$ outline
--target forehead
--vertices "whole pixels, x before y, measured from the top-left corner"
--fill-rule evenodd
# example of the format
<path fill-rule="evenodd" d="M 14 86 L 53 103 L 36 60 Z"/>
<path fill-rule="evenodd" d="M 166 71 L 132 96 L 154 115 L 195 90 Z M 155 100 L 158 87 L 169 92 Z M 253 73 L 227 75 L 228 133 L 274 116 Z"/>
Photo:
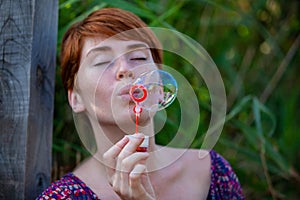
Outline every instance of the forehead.
<path fill-rule="evenodd" d="M 120 55 L 125 53 L 136 49 L 147 49 L 150 47 L 145 43 L 140 41 L 134 40 L 123 40 L 112 38 L 107 39 L 95 38 L 87 38 L 84 43 L 82 51 L 82 58 L 86 57 L 90 54 L 95 52 L 96 53 L 112 53 L 116 55 Z"/>

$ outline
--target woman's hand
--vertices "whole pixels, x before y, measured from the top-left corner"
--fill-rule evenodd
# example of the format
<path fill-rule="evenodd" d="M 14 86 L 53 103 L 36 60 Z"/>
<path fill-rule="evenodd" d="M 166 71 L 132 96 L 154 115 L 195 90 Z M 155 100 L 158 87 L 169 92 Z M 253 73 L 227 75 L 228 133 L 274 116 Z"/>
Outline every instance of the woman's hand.
<path fill-rule="evenodd" d="M 103 158 L 106 165 L 109 183 L 111 184 L 114 190 L 122 199 L 139 200 L 151 200 L 155 199 L 154 191 L 149 178 L 146 172 L 146 167 L 145 163 L 147 158 L 149 157 L 149 153 L 145 152 L 136 152 L 137 147 L 142 143 L 144 137 L 143 134 L 135 134 L 134 138 L 130 140 L 126 136 L 109 149 L 108 151 L 104 153 Z"/>

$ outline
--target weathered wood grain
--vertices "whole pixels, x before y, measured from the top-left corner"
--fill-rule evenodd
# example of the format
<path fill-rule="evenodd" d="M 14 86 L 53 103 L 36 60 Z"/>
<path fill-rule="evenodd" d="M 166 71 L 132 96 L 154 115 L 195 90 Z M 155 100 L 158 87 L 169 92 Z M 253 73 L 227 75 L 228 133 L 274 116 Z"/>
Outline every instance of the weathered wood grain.
<path fill-rule="evenodd" d="M 58 4 L 56 0 L 23 1 L 7 0 L 0 0 L 0 199 L 34 199 L 50 182 L 53 107 L 54 93 L 55 58 L 56 50 L 57 22 L 57 13 Z"/>

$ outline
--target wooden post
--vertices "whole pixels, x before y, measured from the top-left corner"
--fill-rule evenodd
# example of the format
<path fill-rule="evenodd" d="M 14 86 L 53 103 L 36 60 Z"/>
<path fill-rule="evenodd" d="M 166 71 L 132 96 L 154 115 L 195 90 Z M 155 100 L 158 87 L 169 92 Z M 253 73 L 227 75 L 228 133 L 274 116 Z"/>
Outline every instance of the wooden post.
<path fill-rule="evenodd" d="M 54 101 L 54 78 L 55 74 L 58 4 L 58 0 L 30 0 L 26 1 L 4 0 L 0 0 L 0 199 L 35 199 L 50 183 L 53 109 Z"/>

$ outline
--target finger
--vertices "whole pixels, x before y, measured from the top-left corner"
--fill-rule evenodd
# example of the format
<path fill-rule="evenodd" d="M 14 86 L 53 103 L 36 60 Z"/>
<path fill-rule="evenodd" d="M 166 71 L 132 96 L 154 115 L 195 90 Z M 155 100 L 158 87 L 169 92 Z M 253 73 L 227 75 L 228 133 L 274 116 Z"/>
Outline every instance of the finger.
<path fill-rule="evenodd" d="M 135 166 L 135 165 L 140 164 L 145 164 L 146 160 L 149 156 L 150 154 L 146 152 L 136 152 L 125 158 L 120 162 L 120 166 L 117 166 L 117 170 L 121 171 L 122 172 L 128 172 L 132 171 Z"/>
<path fill-rule="evenodd" d="M 119 157 L 121 160 L 135 152 L 136 152 L 137 147 L 142 143 L 144 139 L 144 135 L 140 133 L 137 133 L 133 135 L 132 134 L 129 141 L 127 145 L 125 145 L 121 152 L 120 151 Z"/>
<path fill-rule="evenodd" d="M 131 189 L 131 196 L 135 196 L 140 197 L 138 196 L 143 196 L 146 192 L 144 188 L 143 186 L 142 188 L 141 177 L 144 172 L 145 174 L 146 168 L 146 166 L 141 164 L 137 164 L 134 168 L 129 175 L 129 185 Z"/>
<path fill-rule="evenodd" d="M 140 178 L 143 172 L 144 173 L 146 170 L 146 166 L 142 164 L 137 164 L 130 173 L 129 175 L 130 181 L 130 186 L 136 186 L 141 183 Z"/>
<path fill-rule="evenodd" d="M 145 165 L 138 164 L 132 171 L 129 176 L 130 178 L 130 186 L 134 194 L 142 196 L 147 196 L 148 198 L 146 199 L 155 199 L 155 193 L 149 177 L 147 174 L 147 170 Z"/>
<path fill-rule="evenodd" d="M 114 145 L 107 151 L 103 154 L 103 160 L 105 164 L 108 176 L 110 177 L 114 174 L 116 166 L 116 156 L 117 158 L 119 154 L 127 143 L 128 143 L 129 139 L 129 138 L 125 136 L 124 138 L 123 138 Z"/>
<path fill-rule="evenodd" d="M 122 160 L 117 164 L 114 176 L 113 175 L 113 180 L 112 185 L 115 191 L 123 196 L 126 194 L 128 194 L 129 182 L 129 174 L 135 166 L 136 164 L 141 163 L 145 163 L 146 159 L 149 157 L 149 153 L 135 152 Z"/>
<path fill-rule="evenodd" d="M 108 165 L 112 162 L 114 163 L 116 156 L 117 158 L 119 154 L 127 143 L 129 142 L 129 138 L 126 136 L 124 137 L 109 149 L 103 154 L 103 159 L 108 166 L 112 166 L 110 165 Z"/>
<path fill-rule="evenodd" d="M 117 171 L 113 176 L 112 179 L 112 183 L 111 185 L 113 189 L 117 194 L 122 195 L 124 194 L 124 192 L 123 188 L 125 187 L 124 184 L 123 180 L 121 178 L 121 173 Z"/>
<path fill-rule="evenodd" d="M 136 163 L 136 161 L 134 161 L 135 160 L 139 158 L 139 155 L 141 156 L 143 155 L 143 156 L 149 155 L 145 153 L 144 155 L 143 154 L 136 154 L 134 153 L 138 153 L 136 151 L 137 146 L 142 142 L 144 135 L 142 134 L 135 134 L 136 136 L 131 138 L 130 140 L 121 151 L 118 156 L 116 164 L 116 170 L 119 171 L 123 171 L 125 170 L 126 172 L 131 171 L 133 167 Z M 130 157 L 129 159 L 125 159 L 131 156 L 132 154 L 135 154 L 133 157 L 133 165 L 132 163 L 130 168 L 127 164 L 126 166 L 128 167 L 124 169 L 124 163 L 123 164 L 124 158 L 126 162 L 130 161 Z"/>
<path fill-rule="evenodd" d="M 114 184 L 119 185 L 120 193 L 124 194 L 125 191 L 128 191 L 129 185 L 129 172 L 131 172 L 135 166 L 136 165 L 139 163 L 145 163 L 145 160 L 149 157 L 149 153 L 146 153 L 136 152 L 122 160 L 121 162 L 118 162 L 115 173 L 114 178 Z"/>

